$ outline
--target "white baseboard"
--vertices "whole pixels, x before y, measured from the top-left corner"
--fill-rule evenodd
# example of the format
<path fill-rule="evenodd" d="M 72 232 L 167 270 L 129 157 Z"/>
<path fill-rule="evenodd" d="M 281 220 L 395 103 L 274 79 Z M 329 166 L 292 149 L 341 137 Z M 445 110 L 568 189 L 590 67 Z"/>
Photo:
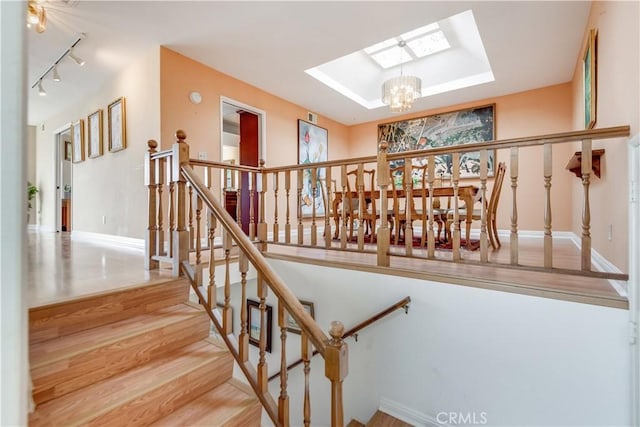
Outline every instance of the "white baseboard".
<path fill-rule="evenodd" d="M 139 239 L 121 236 L 81 231 L 72 231 L 71 236 L 72 240 L 95 242 L 113 246 L 121 247 L 143 251 L 144 251 L 145 247 L 144 239 Z"/>
<path fill-rule="evenodd" d="M 392 400 L 382 397 L 380 400 L 379 410 L 388 414 L 400 420 L 417 427 L 441 427 L 446 424 L 439 423 L 436 418 L 422 413 Z"/>
<path fill-rule="evenodd" d="M 28 224 L 27 229 L 31 231 L 39 231 L 40 229 L 40 228 L 39 224 Z"/>

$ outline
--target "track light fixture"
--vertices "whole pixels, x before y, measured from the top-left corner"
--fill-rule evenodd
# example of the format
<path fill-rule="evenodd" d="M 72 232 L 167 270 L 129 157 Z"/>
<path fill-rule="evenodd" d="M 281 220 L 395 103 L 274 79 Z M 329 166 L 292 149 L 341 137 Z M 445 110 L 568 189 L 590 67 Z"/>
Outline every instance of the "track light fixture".
<path fill-rule="evenodd" d="M 42 84 L 42 80 L 41 79 L 38 83 L 38 92 L 40 96 L 46 96 L 47 94 Z"/>
<path fill-rule="evenodd" d="M 32 89 L 38 87 L 39 95 L 44 96 L 47 94 L 42 85 L 42 80 L 51 72 L 53 81 L 59 82 L 61 79 L 58 70 L 58 64 L 68 55 L 78 66 L 83 66 L 86 62 L 73 53 L 73 50 L 78 44 L 82 40 L 86 37 L 86 33 L 81 33 L 73 43 L 61 54 L 45 72 L 41 74 L 39 78 L 31 86 Z"/>

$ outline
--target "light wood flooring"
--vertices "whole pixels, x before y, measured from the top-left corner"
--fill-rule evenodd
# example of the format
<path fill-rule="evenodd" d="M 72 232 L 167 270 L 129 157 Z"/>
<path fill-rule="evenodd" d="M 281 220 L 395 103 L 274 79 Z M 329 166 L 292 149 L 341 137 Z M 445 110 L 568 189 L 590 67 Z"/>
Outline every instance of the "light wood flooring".
<path fill-rule="evenodd" d="M 400 256 L 392 256 L 390 268 L 376 268 L 376 258 L 373 245 L 366 248 L 369 252 L 328 250 L 315 248 L 268 244 L 269 257 L 353 269 L 457 284 L 579 302 L 623 308 L 629 308 L 625 292 L 626 283 L 576 276 L 523 271 L 493 266 L 455 263 L 444 260 L 430 260 Z M 168 268 L 154 271 L 145 271 L 143 251 L 72 239 L 69 233 L 46 233 L 30 232 L 28 261 L 30 306 L 33 307 L 115 289 L 129 285 L 157 282 L 172 276 Z M 557 267 L 575 268 L 579 263 L 579 251 L 569 239 L 554 239 L 554 262 Z M 542 265 L 542 240 L 535 238 L 520 238 L 520 260 L 522 264 Z M 490 251 L 491 261 L 507 262 L 509 255 L 508 242 L 503 242 L 503 247 L 497 251 Z M 479 253 L 465 251 L 462 256 L 472 261 Z M 321 244 L 321 232 L 317 243 Z M 440 257 L 448 257 L 445 251 Z"/>

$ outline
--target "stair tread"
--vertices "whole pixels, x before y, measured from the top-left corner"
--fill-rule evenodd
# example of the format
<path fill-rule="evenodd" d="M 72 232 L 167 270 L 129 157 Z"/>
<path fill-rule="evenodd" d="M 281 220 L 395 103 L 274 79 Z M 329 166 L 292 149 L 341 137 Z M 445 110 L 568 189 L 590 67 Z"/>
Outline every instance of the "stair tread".
<path fill-rule="evenodd" d="M 234 381 L 230 380 L 190 402 L 164 418 L 153 423 L 152 427 L 167 427 L 186 426 L 195 427 L 200 426 L 204 427 L 225 426 L 232 421 L 246 426 L 251 417 L 245 413 L 253 411 L 255 425 L 259 427 L 261 407 L 258 399 L 253 395 L 248 393 Z M 239 417 L 246 414 L 247 418 L 240 420 Z"/>
<path fill-rule="evenodd" d="M 114 409 L 139 399 L 147 393 L 160 387 L 203 366 L 210 367 L 215 370 L 221 367 L 228 368 L 223 381 L 227 380 L 231 377 L 232 361 L 230 353 L 209 340 L 205 339 L 181 348 L 169 354 L 164 355 L 143 365 L 136 367 L 119 375 L 88 386 L 37 406 L 36 412 L 31 415 L 29 421 L 29 426 L 44 425 L 66 425 L 85 424 L 91 419 Z"/>
<path fill-rule="evenodd" d="M 392 416 L 382 411 L 378 410 L 365 426 L 370 427 L 382 426 L 387 427 L 412 427 L 412 425 L 407 423 Z"/>
<path fill-rule="evenodd" d="M 165 307 L 150 313 L 145 313 L 112 323 L 100 326 L 50 340 L 32 344 L 30 348 L 30 363 L 32 369 L 48 363 L 99 347 L 107 343 L 119 340 L 125 337 L 143 333 L 147 331 L 169 325 L 188 316 L 202 315 L 202 310 L 188 304 L 179 304 L 169 307 Z"/>

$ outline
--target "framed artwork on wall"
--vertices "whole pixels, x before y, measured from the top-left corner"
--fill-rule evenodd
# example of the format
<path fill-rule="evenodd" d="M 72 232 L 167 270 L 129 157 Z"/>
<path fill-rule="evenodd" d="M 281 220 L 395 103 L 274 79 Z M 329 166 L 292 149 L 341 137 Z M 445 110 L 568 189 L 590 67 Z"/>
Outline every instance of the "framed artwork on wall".
<path fill-rule="evenodd" d="M 71 161 L 72 159 L 73 152 L 72 145 L 71 141 L 65 141 L 65 152 L 64 159 L 67 161 Z"/>
<path fill-rule="evenodd" d="M 84 140 L 84 120 L 80 119 L 71 125 L 71 135 L 72 153 L 73 163 L 78 163 L 84 161 L 85 157 Z"/>
<path fill-rule="evenodd" d="M 261 324 L 261 314 L 258 301 L 251 300 L 247 299 L 246 303 L 247 309 L 247 328 L 249 335 L 249 343 L 258 347 L 260 346 Z M 271 332 L 272 330 L 272 307 L 266 304 L 266 340 L 265 351 L 271 352 L 272 336 Z"/>
<path fill-rule="evenodd" d="M 328 131 L 314 124 L 298 119 L 298 164 L 309 164 L 321 162 L 328 160 Z M 324 205 L 319 181 L 325 179 L 326 172 L 326 168 L 318 168 L 316 177 L 315 194 L 312 179 L 312 169 L 303 169 L 303 175 L 301 205 L 302 216 L 310 216 L 313 212 L 314 204 L 316 215 L 324 215 Z"/>
<path fill-rule="evenodd" d="M 472 143 L 490 141 L 495 140 L 495 104 L 476 107 L 389 123 L 378 125 L 378 142 L 387 140 L 389 153 L 417 150 L 423 150 L 427 151 L 431 148 L 463 145 Z M 480 152 L 461 152 L 460 159 L 460 178 L 478 178 L 480 173 Z M 435 156 L 435 170 L 437 176 L 452 176 L 452 157 L 449 153 Z M 495 172 L 496 157 L 495 150 L 489 150 L 488 161 L 488 176 L 493 176 Z M 390 162 L 391 167 L 401 166 L 404 162 L 402 159 Z"/>
<path fill-rule="evenodd" d="M 88 158 L 95 158 L 103 155 L 103 110 L 99 109 L 87 117 L 88 127 Z"/>
<path fill-rule="evenodd" d="M 126 119 L 125 98 L 121 97 L 112 102 L 108 107 L 108 143 L 110 152 L 116 152 L 126 148 Z"/>
<path fill-rule="evenodd" d="M 286 321 L 287 331 L 298 334 L 301 334 L 301 328 L 293 317 L 292 318 L 288 312 L 286 314 Z M 300 302 L 303 306 L 306 312 L 310 314 L 313 319 L 315 319 L 314 308 L 314 303 L 312 302 L 300 300 Z"/>
<path fill-rule="evenodd" d="M 585 130 L 593 128 L 596 122 L 597 88 L 597 29 L 590 29 L 585 48 L 583 59 L 583 80 Z"/>

